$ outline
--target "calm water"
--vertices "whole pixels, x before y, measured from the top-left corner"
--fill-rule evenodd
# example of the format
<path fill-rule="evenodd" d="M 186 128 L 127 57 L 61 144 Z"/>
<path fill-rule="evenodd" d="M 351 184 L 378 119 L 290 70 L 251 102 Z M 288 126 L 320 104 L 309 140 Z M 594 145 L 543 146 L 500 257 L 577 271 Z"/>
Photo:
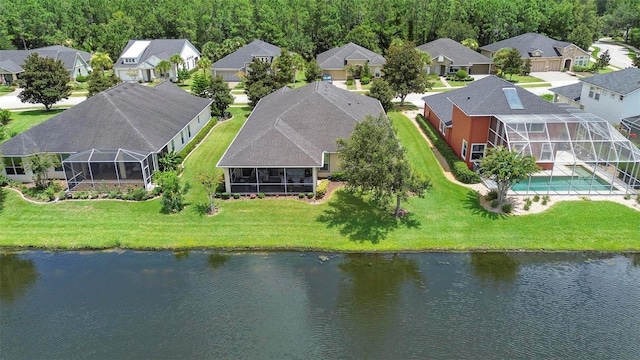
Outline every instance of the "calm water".
<path fill-rule="evenodd" d="M 551 358 L 558 359 L 640 359 L 640 255 L 548 254 L 465 254 L 340 255 L 313 253 L 233 254 L 197 251 L 188 253 L 148 252 L 51 253 L 47 252 L 3 253 L 0 258 L 0 357 L 4 359 L 202 359 L 206 358 L 283 359 L 367 358 L 398 359 L 420 358 L 451 359 L 464 358 L 489 359 Z"/>

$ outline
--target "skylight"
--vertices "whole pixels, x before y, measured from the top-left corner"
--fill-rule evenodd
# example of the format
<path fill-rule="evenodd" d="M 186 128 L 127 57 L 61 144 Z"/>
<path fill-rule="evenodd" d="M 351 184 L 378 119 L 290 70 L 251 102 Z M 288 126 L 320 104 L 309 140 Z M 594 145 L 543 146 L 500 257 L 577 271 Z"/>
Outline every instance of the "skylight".
<path fill-rule="evenodd" d="M 524 107 L 519 97 L 515 88 L 503 88 L 503 91 L 506 99 L 511 110 L 520 110 L 524 109 Z"/>

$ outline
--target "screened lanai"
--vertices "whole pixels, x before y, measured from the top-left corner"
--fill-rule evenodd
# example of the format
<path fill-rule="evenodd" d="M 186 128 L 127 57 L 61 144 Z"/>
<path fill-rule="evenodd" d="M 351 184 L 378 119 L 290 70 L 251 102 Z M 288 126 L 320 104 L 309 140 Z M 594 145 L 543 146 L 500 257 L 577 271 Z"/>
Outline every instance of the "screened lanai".
<path fill-rule="evenodd" d="M 149 188 L 151 184 L 151 171 L 150 167 L 151 155 L 123 149 L 111 150 L 102 150 L 93 149 L 70 156 L 62 162 L 69 191 L 75 191 L 88 190 L 103 187 L 111 188 L 130 187 L 140 187 Z"/>
<path fill-rule="evenodd" d="M 592 114 L 578 112 L 562 114 L 497 115 L 492 118 L 488 136 L 488 144 L 494 147 L 503 146 L 526 155 L 533 155 L 542 170 L 528 179 L 513 186 L 512 191 L 518 194 L 582 194 L 589 195 L 634 194 L 640 191 L 640 149 L 616 130 L 610 123 Z"/>

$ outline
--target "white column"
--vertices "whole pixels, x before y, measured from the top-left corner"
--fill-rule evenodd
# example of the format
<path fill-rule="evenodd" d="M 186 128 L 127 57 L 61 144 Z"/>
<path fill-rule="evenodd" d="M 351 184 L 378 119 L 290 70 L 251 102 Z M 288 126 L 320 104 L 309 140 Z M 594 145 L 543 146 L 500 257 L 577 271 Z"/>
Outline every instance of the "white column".
<path fill-rule="evenodd" d="M 230 173 L 230 172 L 229 168 L 224 168 L 224 173 L 225 189 L 227 193 L 231 193 Z"/>
<path fill-rule="evenodd" d="M 315 167 L 312 168 L 312 173 L 313 189 L 314 197 L 316 193 L 317 179 L 317 168 Z"/>

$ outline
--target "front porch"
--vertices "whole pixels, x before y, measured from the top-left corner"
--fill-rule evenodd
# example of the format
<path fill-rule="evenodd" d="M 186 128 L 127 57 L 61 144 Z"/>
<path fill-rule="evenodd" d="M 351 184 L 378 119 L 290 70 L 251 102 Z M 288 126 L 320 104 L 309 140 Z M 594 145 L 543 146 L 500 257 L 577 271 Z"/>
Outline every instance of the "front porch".
<path fill-rule="evenodd" d="M 224 168 L 225 174 L 225 191 L 229 193 L 248 193 L 285 194 L 293 194 L 315 192 L 317 181 L 317 168 L 281 168 Z"/>

